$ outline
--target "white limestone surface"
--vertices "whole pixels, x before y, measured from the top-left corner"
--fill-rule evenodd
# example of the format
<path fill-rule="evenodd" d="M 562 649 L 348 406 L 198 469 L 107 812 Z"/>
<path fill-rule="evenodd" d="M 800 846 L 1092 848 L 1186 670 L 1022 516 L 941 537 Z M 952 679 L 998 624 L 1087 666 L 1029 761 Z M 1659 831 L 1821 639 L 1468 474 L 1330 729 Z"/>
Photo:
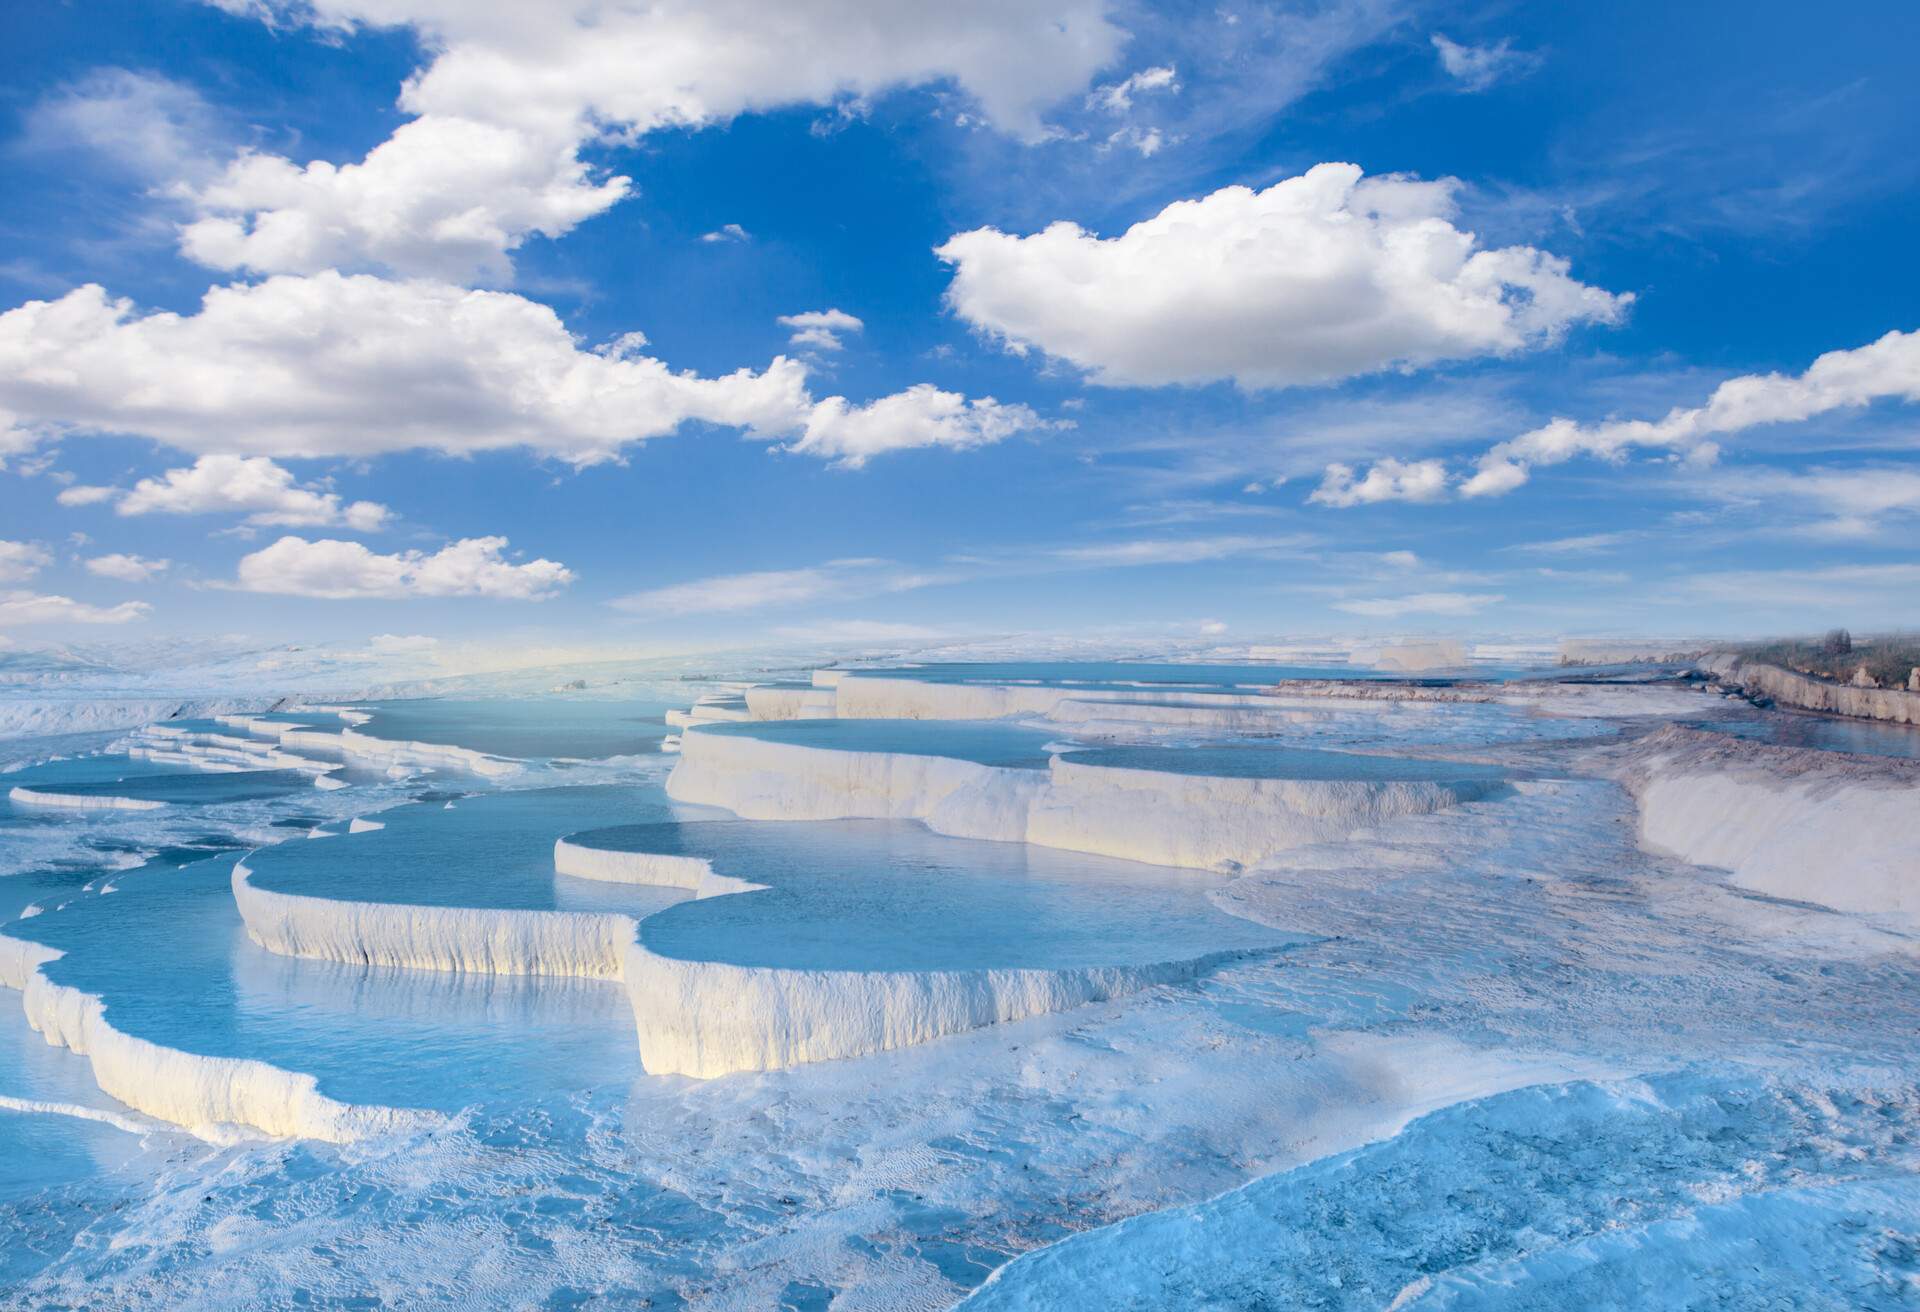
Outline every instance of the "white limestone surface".
<path fill-rule="evenodd" d="M 1054 758 L 1050 786 L 1036 797 L 1027 826 L 1027 842 L 1167 866 L 1233 871 L 1252 866 L 1293 848 L 1340 840 L 1398 817 L 1428 814 L 1493 795 L 1505 785 L 1494 779 L 1431 780 L 1309 779 L 1219 777 L 1082 764 L 1069 757 Z"/>
<path fill-rule="evenodd" d="M 992 767 L 949 758 L 817 748 L 693 730 L 687 733 L 666 790 L 675 800 L 721 807 L 751 820 L 920 819 L 936 832 L 958 837 L 1014 841 L 1156 864 L 1215 870 L 1245 869 L 1290 848 L 1339 839 L 1398 816 L 1424 814 L 1489 796 L 1501 786 L 1496 780 L 1419 781 L 1220 778 L 1079 764 L 1057 756 L 1047 771 Z"/>
<path fill-rule="evenodd" d="M 1190 981 L 1238 953 L 1153 964 L 1094 968 L 884 972 L 793 970 L 677 960 L 654 953 L 639 943 L 636 919 L 622 914 L 411 906 L 328 899 L 261 889 L 241 862 L 233 872 L 233 895 L 251 939 L 270 952 L 335 961 L 478 973 L 570 975 L 624 980 L 634 1013 L 642 1065 L 649 1073 L 708 1077 L 865 1054 L 1106 999 L 1150 985 Z M 762 886 L 719 873 L 703 858 L 616 851 L 562 838 L 555 844 L 555 870 L 574 877 L 682 888 L 704 897 L 751 892 Z"/>
<path fill-rule="evenodd" d="M 267 720 L 257 716 L 233 715 L 216 717 L 220 723 L 278 742 L 284 748 L 339 752 L 349 759 L 387 767 L 450 768 L 494 779 L 518 774 L 525 766 L 518 761 L 452 745 L 385 739 L 360 732 L 349 723 L 338 731 L 301 724 Z M 349 721 L 355 718 L 339 708 L 311 708 L 318 714 L 333 714 Z M 367 717 L 360 715 L 357 722 L 364 722 Z"/>
<path fill-rule="evenodd" d="M 130 811 L 149 811 L 163 809 L 168 804 L 159 800 L 97 794 L 78 794 L 16 786 L 10 790 L 9 798 L 13 803 L 27 806 L 62 809 Z"/>
<path fill-rule="evenodd" d="M 548 975 L 619 979 L 622 952 L 633 937 L 635 920 L 618 913 L 424 906 L 323 898 L 264 889 L 251 882 L 251 872 L 242 861 L 234 866 L 232 881 L 234 899 L 249 935 L 261 948 L 281 954 L 348 963 L 510 975 Z"/>
<path fill-rule="evenodd" d="M 1726 869 L 1735 884 L 1771 896 L 1824 905 L 1845 911 L 1889 915 L 1920 925 L 1920 762 L 1775 747 L 1676 727 L 1651 735 L 1635 748 L 1625 778 L 1639 805 L 1641 845 L 1694 864 Z"/>
<path fill-rule="evenodd" d="M 974 1029 L 1100 1002 L 1153 985 L 1189 982 L 1244 954 L 1222 953 L 1189 960 L 1137 966 L 1060 969 L 988 969 L 922 972 L 797 970 L 678 960 L 654 953 L 637 941 L 627 950 L 625 974 L 637 1026 L 641 1064 L 648 1073 L 711 1078 L 738 1072 L 776 1070 L 806 1063 L 853 1057 L 922 1043 Z"/>
<path fill-rule="evenodd" d="M 853 818 L 926 820 L 939 832 L 960 836 L 1019 841 L 1025 834 L 1025 809 L 1033 789 L 1045 784 L 1042 771 L 1004 769 L 951 758 L 894 753 L 849 751 L 771 742 L 744 735 L 703 733 L 694 728 L 683 735 L 680 758 L 667 782 L 668 795 L 678 801 L 722 807 L 751 820 L 815 820 Z M 946 827 L 932 823 L 951 798 L 955 802 Z"/>
<path fill-rule="evenodd" d="M 833 718 L 837 712 L 835 692 L 831 689 L 812 686 L 804 687 L 758 686 L 746 690 L 744 695 L 752 720 L 767 720 Z"/>
<path fill-rule="evenodd" d="M 695 899 L 756 890 L 764 886 L 718 873 L 705 858 L 599 848 L 564 837 L 555 842 L 554 863 L 558 874 L 602 882 L 676 888 L 693 892 Z"/>
<path fill-rule="evenodd" d="M 256 1060 L 189 1053 L 125 1033 L 112 1025 L 101 997 L 48 979 L 41 967 L 63 955 L 59 950 L 0 934 L 0 983 L 20 992 L 27 1021 L 52 1044 L 87 1057 L 100 1090 L 135 1110 L 216 1140 L 232 1138 L 233 1126 L 281 1137 L 310 1138 L 339 1143 L 435 1124 L 441 1118 L 423 1111 L 346 1103 L 319 1093 L 316 1077 Z"/>

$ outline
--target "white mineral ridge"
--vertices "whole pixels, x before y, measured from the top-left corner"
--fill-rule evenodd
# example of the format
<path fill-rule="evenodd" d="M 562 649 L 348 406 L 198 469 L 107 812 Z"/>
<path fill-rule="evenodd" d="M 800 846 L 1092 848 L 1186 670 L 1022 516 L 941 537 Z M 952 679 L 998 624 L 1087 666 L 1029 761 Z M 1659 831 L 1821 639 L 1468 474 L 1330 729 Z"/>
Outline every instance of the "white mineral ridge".
<path fill-rule="evenodd" d="M 268 704 L 272 698 L 258 697 L 195 699 L 144 697 L 0 698 L 0 739 L 128 729 L 178 716 L 209 716 Z"/>
<path fill-rule="evenodd" d="M 1045 717 L 1054 722 L 1073 725 L 1136 726 L 1160 729 L 1202 729 L 1259 733 L 1272 731 L 1284 725 L 1325 721 L 1335 708 L 1322 699 L 1290 703 L 1280 698 L 1222 698 L 1208 702 L 1196 701 L 1138 702 L 1123 700 L 1064 699 L 1054 704 Z"/>
<path fill-rule="evenodd" d="M 264 889 L 254 884 L 244 861 L 233 868 L 232 893 L 249 936 L 264 949 L 285 955 L 347 963 L 506 975 L 546 975 L 620 979 L 622 950 L 633 940 L 635 921 L 629 916 L 613 913 L 424 906 L 326 898 Z"/>
<path fill-rule="evenodd" d="M 1092 690 L 1040 684 L 966 684 L 898 677 L 847 675 L 835 687 L 835 714 L 840 718 L 933 719 L 972 720 L 1051 715 L 1062 702 L 1094 700 L 1104 702 L 1191 700 L 1197 705 L 1252 706 L 1267 704 L 1270 699 L 1256 692 L 1210 693 L 1155 688 Z"/>
<path fill-rule="evenodd" d="M 776 1070 L 804 1063 L 854 1057 L 926 1042 L 993 1024 L 1012 1021 L 1106 1000 L 1153 985 L 1191 981 L 1246 953 L 1220 953 L 1189 960 L 1136 966 L 1063 969 L 988 969 L 923 972 L 800 970 L 669 959 L 636 942 L 627 950 L 625 973 L 637 1027 L 641 1064 L 648 1073 L 710 1078 L 737 1072 Z"/>
<path fill-rule="evenodd" d="M 1417 781 L 1259 779 L 1203 776 L 1082 764 L 1056 757 L 1051 769 L 1052 785 L 1036 797 L 1027 826 L 1027 841 L 1057 848 L 1108 855 L 1160 865 L 1229 871 L 1251 866 L 1289 849 L 1343 839 L 1398 817 L 1430 813 L 1490 796 L 1503 786 L 1498 780 Z"/>
<path fill-rule="evenodd" d="M 836 696 L 832 688 L 810 686 L 802 688 L 763 686 L 747 689 L 744 695 L 752 720 L 772 720 L 833 718 L 836 714 Z"/>
<path fill-rule="evenodd" d="M 238 1126 L 280 1137 L 312 1138 L 337 1143 L 438 1123 L 439 1117 L 422 1111 L 345 1103 L 319 1093 L 315 1077 L 251 1059 L 207 1056 L 175 1049 L 119 1031 L 108 1021 L 106 1004 L 96 995 L 50 981 L 40 968 L 63 955 L 59 950 L 0 934 L 0 983 L 20 992 L 26 1020 L 51 1043 L 88 1058 L 97 1086 L 109 1096 L 145 1114 L 217 1140 L 232 1138 L 230 1127 Z"/>
<path fill-rule="evenodd" d="M 1487 692 L 1314 681 L 1289 683 L 1268 691 L 1252 687 L 1215 690 L 1147 686 L 1092 689 L 1036 684 L 960 684 L 910 678 L 850 675 L 838 683 L 833 708 L 820 717 L 975 720 L 1040 718 L 1063 724 L 1107 728 L 1123 726 L 1154 730 L 1203 729 L 1260 733 L 1277 731 L 1289 725 L 1322 722 L 1342 712 L 1357 710 L 1378 713 L 1382 702 L 1487 700 Z M 754 692 L 748 693 L 749 706 L 756 705 Z"/>
<path fill-rule="evenodd" d="M 86 810 L 149 811 L 162 809 L 168 804 L 158 800 L 106 795 L 66 793 L 16 786 L 10 790 L 9 799 L 16 804 L 37 807 Z"/>
<path fill-rule="evenodd" d="M 347 709 L 313 707 L 300 710 L 339 717 L 348 723 L 338 731 L 244 715 L 219 716 L 218 722 L 279 743 L 283 747 L 338 752 L 350 759 L 388 767 L 429 768 L 451 768 L 491 778 L 514 776 L 524 768 L 521 762 L 458 746 L 402 740 L 388 740 L 359 732 L 352 726 L 371 717 Z"/>
<path fill-rule="evenodd" d="M 752 820 L 809 820 L 847 818 L 919 819 L 936 832 L 966 838 L 1013 841 L 1163 865 L 1220 870 L 1245 869 L 1290 848 L 1341 838 L 1398 816 L 1423 814 L 1487 796 L 1501 786 L 1495 781 L 1262 780 L 1200 776 L 1082 765 L 1057 756 L 1048 771 L 999 768 L 949 758 L 817 748 L 693 730 L 687 733 L 666 790 L 677 801 L 718 806 Z"/>
<path fill-rule="evenodd" d="M 167 764 L 175 764 L 210 772 L 275 769 L 293 770 L 316 775 L 339 769 L 338 763 L 311 759 L 283 749 L 280 745 L 255 738 L 212 733 L 196 733 L 163 724 L 145 726 L 123 742 L 129 757 Z"/>
<path fill-rule="evenodd" d="M 685 889 L 700 898 L 757 890 L 765 886 L 717 873 L 706 858 L 596 848 L 564 838 L 555 842 L 554 863 L 558 874 L 601 882 Z"/>
<path fill-rule="evenodd" d="M 636 919 L 622 914 L 413 906 L 330 899 L 261 889 L 243 862 L 233 872 L 233 895 L 250 937 L 266 951 L 333 961 L 476 973 L 565 975 L 624 980 L 634 1013 L 642 1067 L 650 1073 L 713 1076 L 861 1055 L 1114 997 L 1149 985 L 1192 980 L 1242 952 L 1130 967 L 922 972 L 807 971 L 677 960 L 654 953 L 638 943 Z M 702 858 L 605 850 L 562 839 L 555 846 L 555 870 L 571 877 L 686 889 L 700 898 L 750 892 L 763 886 L 718 873 Z"/>
<path fill-rule="evenodd" d="M 1920 763 L 1783 748 L 1670 727 L 1637 744 L 1625 781 L 1639 803 L 1641 842 L 1647 849 L 1695 864 L 1726 869 L 1735 884 L 1775 897 L 1920 922 Z"/>

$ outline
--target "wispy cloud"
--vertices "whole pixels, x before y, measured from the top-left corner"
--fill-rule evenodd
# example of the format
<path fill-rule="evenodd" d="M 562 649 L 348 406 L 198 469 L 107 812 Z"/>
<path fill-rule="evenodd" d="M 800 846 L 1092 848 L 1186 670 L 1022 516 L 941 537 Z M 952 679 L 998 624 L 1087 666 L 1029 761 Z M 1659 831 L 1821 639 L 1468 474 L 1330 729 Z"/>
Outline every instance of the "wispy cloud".
<path fill-rule="evenodd" d="M 1539 554 L 1596 554 L 1610 551 L 1647 535 L 1642 530 L 1624 530 L 1572 536 L 1554 539 L 1515 544 L 1500 548 L 1502 552 Z"/>
<path fill-rule="evenodd" d="M 21 625 L 57 624 L 116 625 L 141 620 L 151 613 L 152 607 L 145 602 L 131 601 L 104 607 L 76 600 L 67 596 L 0 590 L 0 628 Z"/>
<path fill-rule="evenodd" d="M 803 606 L 857 600 L 939 586 L 1067 572 L 1164 566 L 1296 553 L 1318 541 L 1309 535 L 1237 535 L 1201 538 L 1159 538 L 1042 545 L 952 556 L 935 568 L 916 568 L 887 559 L 867 558 L 837 560 L 806 567 L 716 575 L 629 594 L 609 603 L 616 609 L 639 615 L 721 614 L 792 609 Z"/>
<path fill-rule="evenodd" d="M 1507 38 L 1483 46 L 1456 42 L 1436 32 L 1430 39 L 1443 69 L 1466 92 L 1484 91 L 1501 82 L 1524 76 L 1536 70 L 1543 61 L 1537 53 L 1514 49 Z"/>
<path fill-rule="evenodd" d="M 639 615 L 688 615 L 783 609 L 821 602 L 857 599 L 916 589 L 941 580 L 939 575 L 911 570 L 887 560 L 864 558 L 837 560 L 802 568 L 757 571 L 713 576 L 628 594 L 609 603 L 616 609 Z"/>
<path fill-rule="evenodd" d="M 1351 614 L 1372 618 L 1398 618 L 1413 615 L 1456 616 L 1471 616 L 1505 599 L 1501 594 L 1472 594 L 1453 592 L 1428 592 L 1401 596 L 1347 600 L 1333 603 L 1333 608 Z"/>

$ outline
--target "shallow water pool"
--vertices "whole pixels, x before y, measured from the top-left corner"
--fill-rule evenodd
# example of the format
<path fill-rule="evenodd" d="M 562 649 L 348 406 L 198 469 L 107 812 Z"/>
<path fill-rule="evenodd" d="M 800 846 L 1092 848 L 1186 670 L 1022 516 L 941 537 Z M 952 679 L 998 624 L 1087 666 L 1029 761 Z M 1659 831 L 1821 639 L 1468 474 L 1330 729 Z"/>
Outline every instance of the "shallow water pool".
<path fill-rule="evenodd" d="M 256 887 L 297 894 L 393 904 L 527 910 L 615 911 L 642 916 L 686 896 L 677 890 L 604 883 L 555 875 L 553 853 L 555 840 L 583 827 L 664 819 L 672 812 L 659 791 L 618 784 L 509 791 L 461 798 L 450 808 L 438 800 L 394 808 L 369 817 L 384 828 L 307 842 L 295 841 L 259 850 L 246 859 Z"/>
<path fill-rule="evenodd" d="M 703 857 L 720 873 L 769 886 L 763 891 L 684 902 L 641 921 L 641 941 L 662 955 L 746 966 L 863 971 L 910 971 L 1134 965 L 1190 959 L 1216 952 L 1277 947 L 1304 939 L 1223 914 L 1205 896 L 1215 880 L 1192 872 L 1036 847 L 944 837 L 910 821 L 765 822 L 705 820 L 632 826 L 577 836 L 574 841 L 603 848 Z"/>
<path fill-rule="evenodd" d="M 1507 773 L 1498 767 L 1460 762 L 1260 745 L 1183 747 L 1125 746 L 1072 752 L 1063 758 L 1066 762 L 1097 767 L 1171 773 L 1220 778 L 1289 779 L 1320 781 L 1354 780 L 1372 782 L 1440 782 L 1500 779 Z"/>
<path fill-rule="evenodd" d="M 387 740 L 449 745 L 514 759 L 596 759 L 656 752 L 667 731 L 661 717 L 671 704 L 657 701 L 604 701 L 545 699 L 414 699 L 355 704 L 373 718 L 357 728 L 359 733 Z"/>
<path fill-rule="evenodd" d="M 700 726 L 689 733 L 750 738 L 760 741 L 843 751 L 906 754 L 953 758 L 1001 768 L 1045 769 L 1052 754 L 1048 747 L 1061 741 L 1061 731 L 1029 728 L 997 721 L 886 719 L 821 719 L 770 721 Z"/>
<path fill-rule="evenodd" d="M 116 877 L 117 892 L 79 897 L 65 907 L 8 927 L 7 933 L 58 948 L 67 955 L 42 967 L 50 979 L 102 997 L 113 1027 L 166 1046 L 202 1055 L 252 1058 L 318 1077 L 321 1092 L 346 1102 L 442 1110 L 543 1097 L 560 1091 L 638 1076 L 629 1007 L 619 987 L 591 980 L 498 978 L 337 964 L 271 955 L 248 940 L 230 893 L 232 855 L 172 869 L 157 868 Z"/>
<path fill-rule="evenodd" d="M 1776 711 L 1747 716 L 1688 722 L 1688 727 L 1781 746 L 1836 752 L 1920 760 L 1920 727 L 1834 718 L 1809 714 Z"/>
<path fill-rule="evenodd" d="M 158 774 L 127 772 L 121 778 L 48 784 L 9 780 L 14 786 L 84 797 L 123 798 L 177 805 L 210 805 L 272 798 L 314 790 L 313 776 L 293 769 L 255 771 L 170 773 Z"/>

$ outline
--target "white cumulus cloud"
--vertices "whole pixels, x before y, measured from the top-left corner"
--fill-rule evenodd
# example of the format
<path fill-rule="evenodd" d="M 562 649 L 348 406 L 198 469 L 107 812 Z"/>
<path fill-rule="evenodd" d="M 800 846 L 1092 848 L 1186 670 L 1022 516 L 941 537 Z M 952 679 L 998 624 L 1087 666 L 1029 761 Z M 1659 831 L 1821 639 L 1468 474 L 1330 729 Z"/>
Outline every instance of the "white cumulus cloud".
<path fill-rule="evenodd" d="M 85 563 L 86 569 L 94 575 L 130 583 L 143 583 L 170 568 L 172 562 L 166 559 L 149 558 L 127 553 L 111 553 L 88 559 Z"/>
<path fill-rule="evenodd" d="M 1574 324 L 1619 322 L 1631 300 L 1573 280 L 1565 260 L 1527 246 L 1482 249 L 1474 235 L 1453 226 L 1455 182 L 1364 176 L 1356 165 L 1329 163 L 1260 191 L 1238 186 L 1172 205 L 1114 238 L 1102 238 L 1064 221 L 1024 238 L 986 227 L 954 236 L 936 252 L 955 267 L 947 302 L 964 320 L 1017 351 L 1036 349 L 1086 369 L 1092 382 L 1110 386 L 1149 386 L 1231 380 L 1248 390 L 1324 383 L 1392 368 L 1511 353 L 1553 341 Z"/>
<path fill-rule="evenodd" d="M 431 554 L 416 550 L 382 555 L 357 542 L 332 539 L 309 540 L 288 534 L 266 548 L 243 557 L 238 566 L 236 587 L 255 592 L 333 599 L 473 596 L 512 600 L 545 600 L 573 581 L 574 573 L 559 563 L 544 558 L 515 564 L 502 555 L 509 541 L 501 536 L 457 540 Z"/>
<path fill-rule="evenodd" d="M 692 419 L 783 435 L 806 415 L 804 367 L 778 357 L 764 370 L 703 379 L 618 346 L 599 352 L 581 350 L 552 309 L 517 295 L 327 273 L 210 289 L 197 314 L 142 313 L 93 284 L 0 314 L 0 405 L 14 413 L 16 425 L 139 434 L 191 453 L 291 457 L 365 456 L 417 447 L 457 453 L 523 446 L 582 465 L 613 458 L 623 445 L 666 434 Z"/>
<path fill-rule="evenodd" d="M 305 527 L 345 527 L 364 532 L 378 531 L 392 515 L 384 505 L 365 500 L 347 503 L 337 494 L 298 486 L 291 472 L 266 457 L 203 455 L 192 467 L 167 470 L 160 478 L 144 478 L 118 500 L 117 513 L 128 516 L 156 513 L 187 514 L 244 513 L 248 523 L 264 526 Z"/>
<path fill-rule="evenodd" d="M 797 347 L 833 351 L 839 351 L 843 347 L 842 334 L 862 332 L 865 324 L 857 317 L 835 308 L 778 316 L 778 323 L 795 329 L 789 343 Z"/>
<path fill-rule="evenodd" d="M 1385 457 L 1374 464 L 1363 477 L 1356 478 L 1354 467 L 1341 463 L 1328 464 L 1321 484 L 1309 497 L 1310 502 L 1341 508 L 1392 501 L 1431 502 L 1446 496 L 1448 476 L 1443 462 L 1437 458 L 1408 462 Z"/>
<path fill-rule="evenodd" d="M 460 280 L 476 275 L 498 280 L 510 274 L 510 253 L 532 235 L 558 237 L 627 196 L 631 183 L 624 177 L 599 178 L 577 157 L 578 136 L 573 130 L 550 134 L 464 118 L 426 116 L 402 125 L 360 162 L 337 165 L 321 160 L 301 165 L 280 156 L 250 152 L 233 159 L 218 177 L 182 192 L 199 217 L 181 226 L 179 243 L 185 256 L 211 268 L 272 273 L 377 265 L 411 274 Z"/>
<path fill-rule="evenodd" d="M 236 10 L 331 29 L 410 26 L 435 58 L 404 84 L 399 105 L 413 117 L 359 162 L 339 166 L 244 154 L 217 181 L 186 193 L 202 214 L 182 233 L 186 253 L 216 267 L 280 273 L 379 264 L 399 272 L 449 277 L 468 271 L 497 276 L 530 234 L 558 235 L 629 194 L 627 178 L 596 176 L 577 153 L 596 138 L 634 138 L 660 128 L 698 127 L 785 106 L 871 100 L 897 88 L 951 82 L 971 99 L 988 122 L 1023 139 L 1041 139 L 1043 111 L 1082 88 L 1118 53 L 1126 35 L 1106 17 L 1106 0 L 986 0 L 962 6 L 927 0 L 874 4 L 853 0 L 597 0 L 543 5 L 425 0 L 263 0 Z"/>
<path fill-rule="evenodd" d="M 857 469 L 876 455 L 913 448 L 940 447 L 963 450 L 996 443 L 1021 432 L 1061 426 L 1061 421 L 1045 421 L 1024 404 L 1003 404 L 990 397 L 975 399 L 922 383 L 862 406 L 841 397 L 825 398 L 812 409 L 799 436 L 785 448 Z"/>
<path fill-rule="evenodd" d="M 767 442 L 792 438 L 794 449 L 855 465 L 883 451 L 930 445 L 976 447 L 1042 424 L 1030 409 L 921 386 L 862 405 L 837 397 L 814 401 L 802 362 L 778 355 L 761 372 L 745 369 L 714 378 L 678 371 L 643 353 L 645 336 L 630 332 L 595 350 L 583 350 L 551 308 L 514 294 L 330 272 L 212 288 L 196 314 L 142 313 L 93 284 L 0 314 L 0 417 L 12 424 L 0 434 L 120 433 L 142 435 L 199 456 L 290 458 L 368 456 L 416 448 L 459 454 L 518 447 L 583 466 L 620 458 L 622 449 L 697 422 L 736 428 Z M 263 523 L 368 526 L 375 520 L 375 502 L 337 506 L 338 520 L 288 516 L 332 514 L 331 494 L 280 484 L 276 466 L 229 462 L 170 473 L 133 502 L 148 510 L 218 501 L 231 474 Z M 67 488 L 73 505 L 111 495 Z"/>
<path fill-rule="evenodd" d="M 1585 425 L 1563 417 L 1490 449 L 1479 459 L 1477 471 L 1461 487 L 1466 496 L 1500 495 L 1526 483 L 1533 466 L 1558 464 L 1582 455 L 1617 461 L 1636 447 L 1676 452 L 1695 465 L 1710 464 L 1719 454 L 1716 439 L 1764 425 L 1800 422 L 1837 410 L 1862 407 L 1882 399 L 1920 404 L 1920 332 L 1892 331 L 1866 346 L 1823 353 L 1799 376 L 1774 373 L 1737 376 L 1720 384 L 1701 407 L 1675 407 L 1659 420 L 1617 420 Z"/>

